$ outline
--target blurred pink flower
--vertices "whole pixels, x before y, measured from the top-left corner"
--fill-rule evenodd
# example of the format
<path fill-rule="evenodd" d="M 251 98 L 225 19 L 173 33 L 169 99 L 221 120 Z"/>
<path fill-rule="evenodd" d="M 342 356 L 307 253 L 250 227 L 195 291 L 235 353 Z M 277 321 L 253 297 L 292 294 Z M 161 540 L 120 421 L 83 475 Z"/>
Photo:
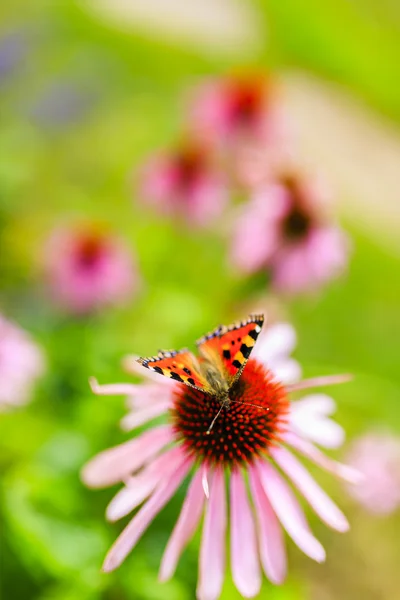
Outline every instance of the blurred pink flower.
<path fill-rule="evenodd" d="M 351 494 L 361 505 L 372 513 L 381 514 L 388 514 L 400 508 L 400 438 L 388 433 L 375 433 L 371 432 L 364 435 L 354 441 L 351 446 L 347 455 L 349 463 L 360 472 L 363 477 L 361 483 L 356 486 L 348 486 Z"/>
<path fill-rule="evenodd" d="M 282 106 L 276 84 L 261 73 L 245 73 L 234 76 L 208 81 L 194 91 L 189 113 L 189 126 L 197 138 L 217 149 L 228 153 L 233 162 L 232 169 L 239 182 L 253 184 L 272 169 L 276 168 L 288 154 L 292 136 L 288 118 Z"/>
<path fill-rule="evenodd" d="M 33 387 L 37 379 L 44 373 L 45 367 L 45 362 L 43 354 L 41 350 L 33 341 L 27 333 L 14 324 L 7 320 L 0 314 L 0 411 L 16 406 L 25 404 L 29 401 Z"/>
<path fill-rule="evenodd" d="M 198 526 L 201 516 L 205 512 L 199 562 L 199 577 L 197 596 L 198 600 L 216 600 L 220 595 L 225 573 L 225 552 L 227 521 L 227 507 L 224 472 L 229 474 L 230 490 L 231 566 L 234 583 L 243 596 L 252 597 L 258 594 L 261 584 L 261 565 L 269 579 L 277 585 L 284 580 L 287 568 L 282 526 L 303 552 L 320 563 L 325 560 L 325 551 L 311 531 L 298 501 L 280 471 L 288 477 L 324 522 L 337 531 L 347 531 L 348 523 L 344 515 L 319 486 L 288 447 L 307 457 L 310 461 L 344 479 L 352 481 L 358 477 L 353 470 L 327 457 L 312 442 L 334 448 L 343 438 L 342 429 L 326 416 L 333 410 L 333 399 L 323 394 L 314 394 L 291 404 L 287 395 L 296 390 L 345 380 L 342 375 L 290 384 L 301 375 L 299 365 L 288 356 L 295 343 L 295 333 L 289 325 L 281 324 L 270 328 L 255 349 L 256 358 L 249 360 L 241 376 L 243 386 L 238 393 L 241 399 L 265 408 L 263 415 L 253 406 L 238 404 L 221 414 L 209 436 L 206 432 L 220 405 L 202 393 L 136 366 L 148 383 L 133 385 L 128 384 L 100 385 L 92 380 L 92 390 L 98 394 L 127 394 L 130 412 L 122 424 L 130 430 L 167 413 L 172 423 L 155 426 L 131 440 L 101 453 L 85 466 L 82 473 L 83 481 L 90 487 L 105 487 L 121 482 L 125 484 L 107 507 L 107 518 L 112 521 L 120 519 L 145 502 L 110 549 L 103 566 L 104 571 L 111 571 L 121 564 L 159 512 L 170 499 L 194 466 L 194 472 L 179 516 L 162 558 L 159 578 L 164 582 L 174 574 L 179 558 Z M 128 361 L 128 366 L 134 365 L 132 356 Z M 246 481 L 246 472 L 249 477 L 249 491 Z"/>
<path fill-rule="evenodd" d="M 152 205 L 161 213 L 181 217 L 189 223 L 201 226 L 207 225 L 214 219 L 220 215 L 228 200 L 228 192 L 227 183 L 221 170 L 217 168 L 210 156 L 204 149 L 194 145 L 184 145 L 174 152 L 156 155 L 149 160 L 142 170 L 141 179 L 141 193 L 145 201 Z"/>
<path fill-rule="evenodd" d="M 78 314 L 91 312 L 109 305 L 117 305 L 125 303 L 137 289 L 139 284 L 139 275 L 130 252 L 119 239 L 107 233 L 104 229 L 92 224 L 67 227 L 56 231 L 52 236 L 46 249 L 45 268 L 48 282 L 54 301 L 67 311 Z"/>
<path fill-rule="evenodd" d="M 349 243 L 346 236 L 324 213 L 324 192 L 315 181 L 302 178 L 297 175 L 289 175 L 273 183 L 268 183 L 254 194 L 253 198 L 242 210 L 236 221 L 231 251 L 231 257 L 233 265 L 243 272 L 250 273 L 265 269 L 270 271 L 273 285 L 281 290 L 293 293 L 315 288 L 342 273 L 348 262 Z"/>

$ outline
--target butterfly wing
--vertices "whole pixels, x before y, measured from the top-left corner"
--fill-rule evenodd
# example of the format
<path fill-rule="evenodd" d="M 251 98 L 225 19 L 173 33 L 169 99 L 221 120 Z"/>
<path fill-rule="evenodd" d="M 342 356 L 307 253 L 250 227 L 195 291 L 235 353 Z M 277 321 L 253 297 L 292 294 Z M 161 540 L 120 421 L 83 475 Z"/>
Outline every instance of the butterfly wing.
<path fill-rule="evenodd" d="M 250 315 L 248 319 L 228 326 L 220 326 L 197 341 L 197 344 L 200 355 L 208 362 L 218 367 L 224 375 L 227 381 L 229 387 L 239 378 L 255 344 L 264 322 L 264 315 Z"/>
<path fill-rule="evenodd" d="M 140 364 L 153 371 L 206 393 L 211 393 L 211 389 L 209 384 L 203 374 L 196 358 L 188 349 L 183 349 L 178 351 L 160 351 L 157 356 L 136 359 Z"/>

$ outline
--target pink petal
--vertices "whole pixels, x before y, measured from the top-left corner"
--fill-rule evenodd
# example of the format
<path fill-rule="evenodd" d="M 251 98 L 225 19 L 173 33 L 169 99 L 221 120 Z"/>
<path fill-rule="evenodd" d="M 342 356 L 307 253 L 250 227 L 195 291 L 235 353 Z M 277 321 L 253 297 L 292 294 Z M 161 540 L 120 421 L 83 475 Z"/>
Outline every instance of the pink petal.
<path fill-rule="evenodd" d="M 302 370 L 299 364 L 296 360 L 289 358 L 271 361 L 268 366 L 268 367 L 273 373 L 278 381 L 284 384 L 291 384 L 295 382 L 299 381 L 302 375 Z"/>
<path fill-rule="evenodd" d="M 124 560 L 129 553 L 134 547 L 151 522 L 172 496 L 175 492 L 188 472 L 194 460 L 187 456 L 185 461 L 177 468 L 173 475 L 166 480 L 154 493 L 148 501 L 139 511 L 122 532 L 109 551 L 105 559 L 103 566 L 103 571 L 109 572 L 117 568 Z"/>
<path fill-rule="evenodd" d="M 266 223 L 264 219 L 260 219 L 258 208 L 253 202 L 247 206 L 246 212 L 242 215 L 235 228 L 231 250 L 231 263 L 242 272 L 249 273 L 259 270 L 267 264 L 276 249 L 278 242 L 276 232 L 276 226 L 273 224 Z"/>
<path fill-rule="evenodd" d="M 116 494 L 108 505 L 106 511 L 106 517 L 109 522 L 114 522 L 122 518 L 128 514 L 145 500 L 153 491 L 156 486 L 156 483 L 153 478 L 147 477 L 142 477 L 139 475 L 128 480 L 125 486 Z"/>
<path fill-rule="evenodd" d="M 265 573 L 272 583 L 280 584 L 285 580 L 287 569 L 287 564 L 286 555 L 282 530 L 270 502 L 263 489 L 257 470 L 251 466 L 249 473 L 252 494 L 258 521 L 258 530 L 261 560 Z"/>
<path fill-rule="evenodd" d="M 346 465 L 344 465 L 328 457 L 324 454 L 310 442 L 300 437 L 292 432 L 286 432 L 282 437 L 283 441 L 290 445 L 321 468 L 348 482 L 356 484 L 362 480 L 361 474 L 355 469 Z"/>
<path fill-rule="evenodd" d="M 177 522 L 169 540 L 162 559 L 159 577 L 161 581 L 165 581 L 171 578 L 174 573 L 181 554 L 187 544 L 192 537 L 198 525 L 203 510 L 204 498 L 201 479 L 202 475 L 199 469 L 193 478 L 186 495 L 184 503 Z"/>
<path fill-rule="evenodd" d="M 159 403 L 172 402 L 175 387 L 170 385 L 164 386 L 161 379 L 161 383 L 143 383 L 138 385 L 136 391 L 126 398 L 126 405 L 128 409 L 137 409 L 146 408 L 150 405 Z"/>
<path fill-rule="evenodd" d="M 231 562 L 232 574 L 234 582 L 241 595 L 245 597 L 253 597 L 258 594 L 261 586 L 261 578 L 257 546 L 257 542 L 253 516 L 248 499 L 245 485 L 242 475 L 239 470 L 234 470 L 231 475 L 230 499 L 231 503 Z"/>
<path fill-rule="evenodd" d="M 170 405 L 169 398 L 165 401 L 161 401 L 141 409 L 133 410 L 124 417 L 121 421 L 121 428 L 126 431 L 132 430 L 144 424 L 165 413 L 168 409 Z"/>
<path fill-rule="evenodd" d="M 220 595 L 224 579 L 225 565 L 226 503 L 224 473 L 222 467 L 216 466 L 211 484 L 210 497 L 207 506 L 200 551 L 199 566 L 199 578 L 197 592 L 197 596 L 198 600 L 217 600 Z"/>
<path fill-rule="evenodd" d="M 326 556 L 324 549 L 318 540 L 312 535 L 303 512 L 299 504 L 292 491 L 281 476 L 269 463 L 260 460 L 255 463 L 264 490 L 269 499 L 274 510 L 278 518 L 287 532 L 300 549 L 307 555 L 318 562 L 323 562 Z"/>
<path fill-rule="evenodd" d="M 310 419 L 300 418 L 296 414 L 291 421 L 291 426 L 295 432 L 326 448 L 336 449 L 342 445 L 345 436 L 343 428 L 335 422 L 327 418 L 309 417 Z"/>
<path fill-rule="evenodd" d="M 310 267 L 308 253 L 308 241 L 304 240 L 294 245 L 292 244 L 284 246 L 276 253 L 273 269 L 273 282 L 276 288 L 284 292 L 292 293 L 302 291 L 313 286 L 314 280 L 312 271 Z"/>
<path fill-rule="evenodd" d="M 92 392 L 97 395 L 130 395 L 135 393 L 140 389 L 140 385 L 134 384 L 123 383 L 102 385 L 98 383 L 97 379 L 93 377 L 89 378 L 89 382 Z"/>
<path fill-rule="evenodd" d="M 324 447 L 331 448 L 336 448 L 342 444 L 344 439 L 344 432 L 341 426 L 325 416 L 332 413 L 335 408 L 335 403 L 331 397 L 324 394 L 314 394 L 291 404 L 290 421 L 293 430 L 303 436 L 308 438 Z"/>
<path fill-rule="evenodd" d="M 206 464 L 204 463 L 201 469 L 202 469 L 202 480 L 201 478 L 202 483 L 202 487 L 205 495 L 208 500 L 209 498 L 209 493 L 208 474 L 208 468 Z"/>
<path fill-rule="evenodd" d="M 300 381 L 296 383 L 292 383 L 286 387 L 288 392 L 292 392 L 300 390 L 326 386 L 335 385 L 339 384 L 346 383 L 353 380 L 353 376 L 350 374 L 338 374 L 336 375 L 330 375 L 311 378 Z M 303 401 L 299 401 L 300 404 Z"/>
<path fill-rule="evenodd" d="M 268 368 L 272 370 L 278 380 L 286 384 L 292 383 L 298 381 L 301 376 L 301 368 L 297 361 L 289 357 L 290 352 L 293 350 L 296 344 L 296 334 L 294 328 L 290 325 L 286 323 L 281 323 L 270 326 L 260 337 L 254 351 L 254 356 L 264 363 Z"/>
<path fill-rule="evenodd" d="M 125 516 L 145 500 L 162 481 L 173 473 L 183 461 L 184 457 L 181 447 L 173 447 L 155 459 L 144 469 L 137 475 L 130 478 L 122 489 L 113 498 L 107 508 L 106 515 L 108 520 L 115 521 Z"/>
<path fill-rule="evenodd" d="M 306 416 L 310 415 L 327 416 L 333 414 L 336 409 L 336 404 L 332 397 L 326 394 L 320 393 L 314 393 L 316 394 L 311 394 L 299 400 L 296 400 L 292 405 L 292 412 L 297 414 L 300 413 Z"/>
<path fill-rule="evenodd" d="M 315 481 L 306 469 L 287 449 L 280 447 L 271 448 L 270 452 L 280 468 L 284 471 L 307 500 L 318 515 L 327 525 L 339 531 L 343 532 L 349 530 L 349 525 L 345 516 L 331 499 Z"/>
<path fill-rule="evenodd" d="M 374 514 L 387 515 L 400 507 L 400 439 L 388 431 L 371 431 L 354 440 L 347 454 L 347 458 L 362 474 L 361 486 L 348 486 L 348 491 L 364 508 Z"/>
<path fill-rule="evenodd" d="M 260 338 L 255 348 L 256 356 L 268 363 L 277 359 L 287 357 L 295 348 L 297 340 L 294 328 L 289 323 L 281 323 L 270 326 Z"/>
<path fill-rule="evenodd" d="M 321 227 L 314 229 L 310 237 L 308 245 L 310 268 L 313 272 L 316 281 L 325 281 L 338 275 L 343 271 L 348 261 L 349 241 L 342 231 L 336 227 Z"/>
<path fill-rule="evenodd" d="M 154 456 L 166 445 L 175 440 L 172 428 L 168 425 L 163 425 L 145 432 L 138 437 L 115 447 L 104 451 L 96 456 L 84 466 L 81 475 L 82 480 L 87 486 L 96 488 L 107 487 L 124 480 Z"/>
<path fill-rule="evenodd" d="M 222 172 L 208 170 L 201 175 L 198 179 L 187 198 L 186 209 L 189 220 L 194 222 L 201 226 L 204 226 L 216 220 L 223 210 L 229 198 L 227 182 L 224 180 Z"/>

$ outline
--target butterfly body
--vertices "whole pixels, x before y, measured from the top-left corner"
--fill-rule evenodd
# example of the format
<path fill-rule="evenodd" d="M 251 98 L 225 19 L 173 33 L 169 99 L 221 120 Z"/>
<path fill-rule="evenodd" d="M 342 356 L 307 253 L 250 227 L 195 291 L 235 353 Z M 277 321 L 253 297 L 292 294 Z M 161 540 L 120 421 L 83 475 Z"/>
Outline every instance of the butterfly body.
<path fill-rule="evenodd" d="M 201 371 L 209 385 L 213 395 L 223 400 L 228 397 L 229 391 L 229 385 L 226 379 L 217 367 L 210 362 L 205 361 L 201 365 Z"/>
<path fill-rule="evenodd" d="M 217 399 L 223 407 L 228 408 L 230 403 L 229 392 L 234 384 L 238 381 L 258 337 L 264 321 L 263 315 L 250 315 L 248 319 L 228 326 L 220 326 L 196 342 L 198 350 L 198 357 L 187 349 L 176 351 L 160 351 L 157 356 L 137 359 L 139 363 L 153 371 L 198 390 L 209 396 Z"/>

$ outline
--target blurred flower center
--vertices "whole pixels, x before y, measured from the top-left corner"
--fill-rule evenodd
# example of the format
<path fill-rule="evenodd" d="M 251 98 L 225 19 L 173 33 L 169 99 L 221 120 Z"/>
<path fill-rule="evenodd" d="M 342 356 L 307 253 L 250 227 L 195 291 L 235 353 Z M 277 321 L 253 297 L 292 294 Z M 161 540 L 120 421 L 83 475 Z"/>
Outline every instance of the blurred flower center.
<path fill-rule="evenodd" d="M 305 198 L 304 191 L 297 180 L 294 177 L 288 176 L 283 179 L 284 186 L 289 196 L 290 208 L 282 223 L 283 229 L 283 233 L 286 239 L 297 240 L 306 237 L 310 230 L 313 224 L 313 217 L 310 211 Z"/>
<path fill-rule="evenodd" d="M 231 120 L 237 122 L 247 124 L 253 122 L 260 114 L 264 100 L 264 89 L 261 81 L 255 79 L 253 80 L 231 82 L 228 89 Z"/>
<path fill-rule="evenodd" d="M 191 148 L 185 148 L 176 156 L 176 166 L 178 183 L 183 190 L 186 190 L 196 184 L 204 169 L 205 164 L 204 155 L 199 149 Z"/>
<path fill-rule="evenodd" d="M 311 221 L 310 216 L 298 209 L 298 207 L 294 207 L 294 208 L 284 220 L 284 230 L 285 236 L 291 239 L 296 239 L 300 238 L 305 237 L 309 230 L 311 225 Z"/>
<path fill-rule="evenodd" d="M 83 236 L 79 241 L 76 252 L 76 259 L 79 267 L 89 270 L 97 266 L 103 257 L 104 255 L 104 241 L 102 237 L 94 232 Z"/>
<path fill-rule="evenodd" d="M 229 466 L 251 462 L 255 458 L 266 451 L 279 437 L 285 422 L 288 409 L 288 401 L 285 389 L 262 364 L 250 358 L 239 380 L 231 389 L 229 395 L 230 405 L 222 410 L 209 434 L 207 433 L 211 423 L 221 407 L 220 401 L 194 389 L 181 387 L 176 393 L 172 412 L 175 431 L 179 439 L 182 439 L 188 451 L 206 462 L 223 464 Z"/>

